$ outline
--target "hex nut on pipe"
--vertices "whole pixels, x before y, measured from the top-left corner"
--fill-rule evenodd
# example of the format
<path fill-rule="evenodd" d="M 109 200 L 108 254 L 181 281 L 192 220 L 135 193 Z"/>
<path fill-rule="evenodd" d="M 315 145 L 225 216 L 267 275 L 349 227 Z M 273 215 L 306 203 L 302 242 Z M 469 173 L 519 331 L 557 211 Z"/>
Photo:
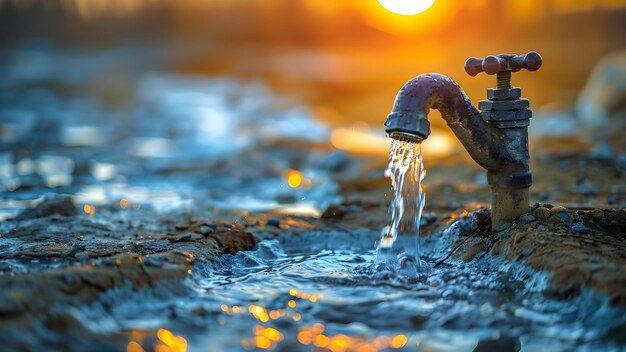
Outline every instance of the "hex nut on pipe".
<path fill-rule="evenodd" d="M 487 88 L 487 98 L 490 100 L 498 100 L 515 99 L 519 99 L 521 96 L 521 88 Z"/>
<path fill-rule="evenodd" d="M 478 106 L 480 110 L 485 111 L 489 111 L 496 110 L 494 111 L 512 110 L 516 110 L 527 109 L 529 106 L 529 99 L 517 99 L 515 100 L 484 100 L 479 102 Z"/>

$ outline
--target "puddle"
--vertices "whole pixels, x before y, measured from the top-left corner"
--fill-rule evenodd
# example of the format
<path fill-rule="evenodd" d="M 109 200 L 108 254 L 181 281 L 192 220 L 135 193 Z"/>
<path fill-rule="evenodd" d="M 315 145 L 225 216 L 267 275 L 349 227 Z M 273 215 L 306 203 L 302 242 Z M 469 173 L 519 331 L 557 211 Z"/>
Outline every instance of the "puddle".
<path fill-rule="evenodd" d="M 118 322 L 112 328 L 134 329 L 167 327 L 186 338 L 190 350 L 225 351 L 272 349 L 283 351 L 310 351 L 314 347 L 336 351 L 418 350 L 425 351 L 473 351 L 480 342 L 482 348 L 499 346 L 506 350 L 545 350 L 555 351 L 620 350 L 602 337 L 612 327 L 625 323 L 624 310 L 609 307 L 607 300 L 584 290 L 578 298 L 562 301 L 550 298 L 546 274 L 534 272 L 522 266 L 488 258 L 467 264 L 453 261 L 433 270 L 427 277 L 418 280 L 373 270 L 375 252 L 370 246 L 379 236 L 375 232 L 361 230 L 354 233 L 317 233 L 312 231 L 295 236 L 290 234 L 262 241 L 255 250 L 220 256 L 215 262 L 199 262 L 187 282 L 189 289 L 184 295 L 168 297 L 167 290 L 132 294 L 106 293 L 115 309 L 103 309 L 100 303 L 82 308 L 84 316 L 98 326 L 109 321 Z M 426 260 L 433 264 L 432 249 L 425 241 L 421 247 Z M 275 339 L 260 339 L 269 328 Z"/>

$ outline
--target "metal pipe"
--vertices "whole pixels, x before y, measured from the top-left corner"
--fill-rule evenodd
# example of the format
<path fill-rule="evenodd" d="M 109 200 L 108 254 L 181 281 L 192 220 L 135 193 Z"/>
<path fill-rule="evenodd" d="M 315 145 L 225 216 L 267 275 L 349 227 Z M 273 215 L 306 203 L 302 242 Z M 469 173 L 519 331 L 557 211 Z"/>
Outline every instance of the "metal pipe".
<path fill-rule="evenodd" d="M 489 183 L 492 190 L 492 227 L 495 231 L 502 223 L 511 221 L 525 213 L 528 208 L 528 190 L 530 182 L 527 124 L 509 124 L 504 127 L 489 124 L 471 102 L 459 85 L 447 76 L 432 73 L 418 76 L 406 83 L 398 93 L 392 110 L 385 123 L 386 131 L 391 138 L 409 140 L 420 142 L 430 135 L 430 124 L 427 118 L 430 109 L 439 110 L 443 118 L 473 159 L 482 167 L 487 170 Z"/>
<path fill-rule="evenodd" d="M 491 172 L 499 172 L 510 168 L 519 163 L 498 141 L 498 137 L 494 134 L 483 120 L 481 115 L 458 84 L 448 77 L 440 74 L 431 73 L 418 76 L 410 80 L 402 87 L 397 95 L 392 111 L 388 116 L 385 124 L 387 133 L 393 137 L 397 133 L 403 133 L 407 136 L 414 135 L 419 142 L 430 135 L 430 124 L 427 119 L 430 108 L 439 110 L 443 118 L 474 160 L 481 166 Z"/>

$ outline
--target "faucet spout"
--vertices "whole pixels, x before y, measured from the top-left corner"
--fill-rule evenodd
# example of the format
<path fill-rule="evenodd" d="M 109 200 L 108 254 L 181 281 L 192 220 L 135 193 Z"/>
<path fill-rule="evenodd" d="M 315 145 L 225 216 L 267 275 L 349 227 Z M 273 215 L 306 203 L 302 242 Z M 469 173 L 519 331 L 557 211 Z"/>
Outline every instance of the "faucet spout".
<path fill-rule="evenodd" d="M 440 111 L 442 117 L 466 149 L 473 160 L 490 173 L 498 173 L 515 167 L 524 169 L 524 162 L 515 158 L 502 144 L 499 139 L 486 124 L 481 115 L 458 84 L 448 77 L 440 74 L 431 73 L 417 76 L 406 83 L 398 93 L 392 111 L 388 116 L 385 123 L 386 131 L 391 138 L 405 137 L 420 142 L 428 137 L 430 133 L 430 124 L 427 118 L 430 109 L 435 109 Z"/>

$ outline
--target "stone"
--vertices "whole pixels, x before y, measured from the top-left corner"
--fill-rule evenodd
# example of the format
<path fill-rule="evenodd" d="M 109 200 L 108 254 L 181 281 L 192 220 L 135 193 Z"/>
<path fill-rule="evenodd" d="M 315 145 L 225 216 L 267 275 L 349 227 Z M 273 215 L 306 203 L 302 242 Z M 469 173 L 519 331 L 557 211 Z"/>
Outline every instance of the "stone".
<path fill-rule="evenodd" d="M 561 212 L 565 212 L 566 210 L 566 208 L 562 206 L 555 206 L 549 211 L 553 214 L 556 214 Z"/>
<path fill-rule="evenodd" d="M 538 207 L 538 208 L 534 210 L 533 214 L 537 219 L 542 220 L 546 220 L 549 218 L 550 214 L 550 210 L 544 207 Z"/>
<path fill-rule="evenodd" d="M 595 209 L 590 214 L 593 219 L 599 222 L 601 222 L 605 221 L 604 211 L 603 213 L 603 211 L 599 209 Z"/>
<path fill-rule="evenodd" d="M 201 225 L 203 226 L 200 226 L 199 230 L 201 234 L 206 235 L 214 231 L 213 230 L 211 227 L 205 225 Z"/>
<path fill-rule="evenodd" d="M 562 221 L 566 223 L 571 221 L 570 215 L 568 213 L 564 212 L 560 212 L 556 214 L 556 218 L 557 217 Z"/>
<path fill-rule="evenodd" d="M 626 99 L 626 51 L 618 51 L 607 55 L 599 61 L 581 92 L 578 98 L 576 109 L 576 116 L 583 127 L 590 129 L 592 133 L 601 138 L 605 138 L 612 135 L 620 136 L 626 126 L 626 119 L 623 119 Z"/>
<path fill-rule="evenodd" d="M 174 226 L 176 230 L 184 230 L 190 227 L 189 226 L 188 224 L 178 223 L 179 224 L 175 224 Z"/>
<path fill-rule="evenodd" d="M 15 220 L 22 220 L 46 217 L 53 215 L 58 215 L 67 217 L 76 215 L 77 209 L 72 197 L 64 195 L 52 195 L 50 196 L 46 196 L 43 201 L 33 208 L 27 209 L 22 212 L 15 217 Z"/>
<path fill-rule="evenodd" d="M 534 216 L 529 214 L 526 214 L 522 216 L 521 215 L 520 220 L 526 223 L 529 223 L 537 220 L 538 219 Z"/>
<path fill-rule="evenodd" d="M 571 233 L 576 234 L 587 234 L 591 233 L 591 229 L 581 224 L 574 224 L 570 229 Z"/>

